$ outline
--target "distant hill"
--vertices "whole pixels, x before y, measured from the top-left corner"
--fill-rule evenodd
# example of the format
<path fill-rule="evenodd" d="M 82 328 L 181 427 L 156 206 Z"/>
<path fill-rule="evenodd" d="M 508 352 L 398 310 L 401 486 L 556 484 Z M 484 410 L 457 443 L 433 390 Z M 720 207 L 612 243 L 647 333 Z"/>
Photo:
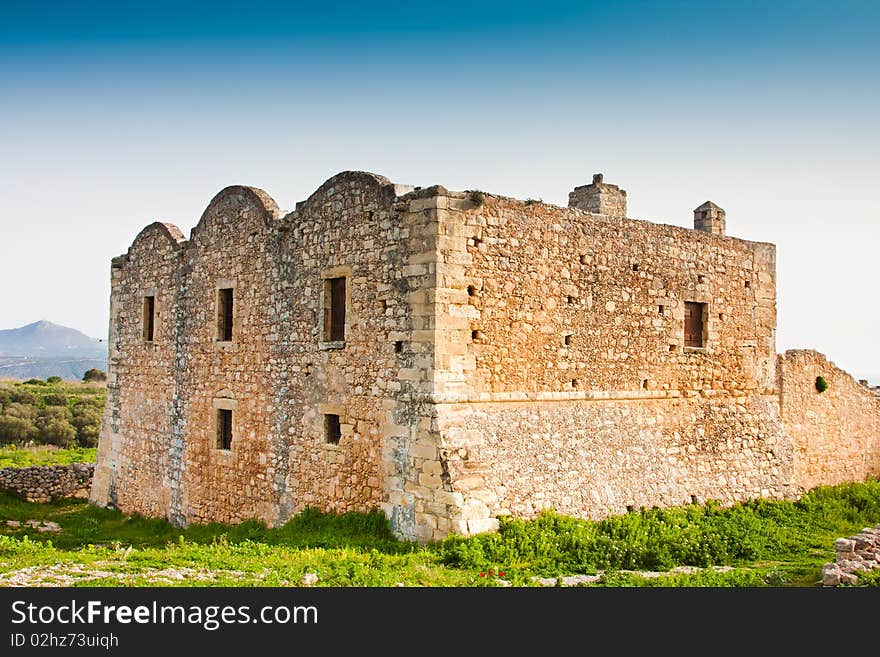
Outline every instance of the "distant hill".
<path fill-rule="evenodd" d="M 90 337 L 75 329 L 55 324 L 44 319 L 18 328 L 0 330 L 0 378 L 44 378 L 54 375 L 67 379 L 80 379 L 87 369 L 95 368 L 107 371 L 107 351 L 106 342 Z"/>
<path fill-rule="evenodd" d="M 49 357 L 66 356 L 93 357 L 105 355 L 106 346 L 101 340 L 90 337 L 75 329 L 55 324 L 44 319 L 21 327 L 0 331 L 0 356 L 18 356 Z"/>

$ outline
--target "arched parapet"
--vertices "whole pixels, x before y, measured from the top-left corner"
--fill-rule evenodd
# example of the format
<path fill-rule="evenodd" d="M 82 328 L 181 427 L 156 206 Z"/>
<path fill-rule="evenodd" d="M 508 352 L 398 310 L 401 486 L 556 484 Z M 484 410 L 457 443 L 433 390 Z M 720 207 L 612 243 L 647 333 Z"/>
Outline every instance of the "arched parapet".
<path fill-rule="evenodd" d="M 177 250 L 182 247 L 186 240 L 181 230 L 174 224 L 163 222 L 153 222 L 142 229 L 133 241 L 121 263 L 124 265 L 136 260 L 142 255 L 150 257 L 157 253 Z"/>
<path fill-rule="evenodd" d="M 314 192 L 307 199 L 296 204 L 296 211 L 301 212 L 319 206 L 335 195 L 348 191 L 363 190 L 371 192 L 389 202 L 399 194 L 413 189 L 407 186 L 396 185 L 384 176 L 364 171 L 343 171 L 333 176 L 326 181 Z"/>
<path fill-rule="evenodd" d="M 210 201 L 191 233 L 191 241 L 199 242 L 205 234 L 234 228 L 242 232 L 252 232 L 272 226 L 282 213 L 274 199 L 264 190 L 254 187 L 239 185 L 225 187 Z"/>

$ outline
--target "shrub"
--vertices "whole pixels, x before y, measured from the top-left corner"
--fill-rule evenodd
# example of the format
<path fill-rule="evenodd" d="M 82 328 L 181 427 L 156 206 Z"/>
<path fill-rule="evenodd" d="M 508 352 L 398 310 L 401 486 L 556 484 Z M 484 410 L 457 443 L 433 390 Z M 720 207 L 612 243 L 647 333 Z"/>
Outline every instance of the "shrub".
<path fill-rule="evenodd" d="M 48 394 L 43 397 L 44 404 L 47 406 L 67 406 L 68 398 L 65 394 L 53 393 L 52 394 Z"/>
<path fill-rule="evenodd" d="M 3 413 L 8 416 L 29 420 L 33 420 L 36 416 L 37 412 L 35 406 L 15 402 L 7 405 Z"/>
<path fill-rule="evenodd" d="M 485 200 L 485 195 L 480 190 L 475 190 L 470 193 L 470 199 L 473 204 L 477 207 L 481 207 Z"/>
<path fill-rule="evenodd" d="M 0 415 L 0 444 L 22 444 L 33 440 L 37 437 L 39 432 L 37 428 L 30 419 L 6 415 Z"/>
<path fill-rule="evenodd" d="M 76 430 L 69 422 L 63 421 L 51 421 L 43 426 L 40 430 L 39 435 L 41 441 L 46 444 L 56 445 L 63 448 L 69 448 L 72 444 L 76 436 Z"/>
<path fill-rule="evenodd" d="M 10 392 L 10 397 L 12 402 L 34 406 L 36 406 L 38 402 L 36 395 L 30 392 L 22 390 L 14 390 Z"/>
<path fill-rule="evenodd" d="M 101 412 L 91 404 L 80 403 L 74 406 L 71 424 L 76 428 L 76 439 L 78 444 L 82 447 L 96 447 L 101 424 Z"/>
<path fill-rule="evenodd" d="M 26 385 L 38 385 L 42 386 L 47 385 L 47 383 L 41 379 L 33 378 L 26 380 L 23 383 Z"/>
<path fill-rule="evenodd" d="M 49 376 L 51 377 L 47 377 L 46 382 L 50 384 L 58 384 L 62 382 L 62 378 L 59 376 Z"/>
<path fill-rule="evenodd" d="M 76 430 L 70 422 L 72 415 L 68 407 L 48 406 L 41 411 L 36 421 L 36 425 L 39 430 L 39 438 L 43 443 L 68 448 L 76 437 Z"/>
<path fill-rule="evenodd" d="M 107 380 L 107 376 L 105 372 L 101 370 L 95 368 L 91 368 L 84 373 L 83 378 L 83 382 L 101 382 Z"/>
<path fill-rule="evenodd" d="M 825 378 L 821 375 L 816 377 L 815 384 L 816 389 L 820 394 L 828 389 L 829 385 Z"/>

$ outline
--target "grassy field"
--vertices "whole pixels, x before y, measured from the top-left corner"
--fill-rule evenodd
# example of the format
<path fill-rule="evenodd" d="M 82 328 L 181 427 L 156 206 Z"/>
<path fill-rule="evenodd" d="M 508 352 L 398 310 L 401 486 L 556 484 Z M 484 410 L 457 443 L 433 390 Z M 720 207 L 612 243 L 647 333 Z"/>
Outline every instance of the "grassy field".
<path fill-rule="evenodd" d="M 49 394 L 61 394 L 68 395 L 73 402 L 83 398 L 91 398 L 103 403 L 107 390 L 105 382 L 79 382 L 66 380 L 50 382 L 32 379 L 26 381 L 15 379 L 0 379 L 0 388 L 13 389 L 30 393 L 42 400 Z"/>
<path fill-rule="evenodd" d="M 13 446 L 0 447 L 0 468 L 11 467 L 26 467 L 36 465 L 40 466 L 47 465 L 67 465 L 73 463 L 91 463 L 96 461 L 96 448 L 81 448 L 61 449 L 50 446 L 18 447 Z"/>
<path fill-rule="evenodd" d="M 131 516 L 73 501 L 45 504 L 30 504 L 8 494 L 0 494 L 0 519 L 23 523 L 17 528 L 0 521 L 0 585 L 47 585 L 131 586 L 154 585 L 213 586 L 298 586 L 307 572 L 318 575 L 318 586 L 463 586 L 536 585 L 532 578 L 603 572 L 595 586 L 818 586 L 822 564 L 833 559 L 833 541 L 880 522 L 880 481 L 814 489 L 797 502 L 756 501 L 724 509 L 713 503 L 674 509 L 638 511 L 596 522 L 578 520 L 547 512 L 532 521 L 504 519 L 499 532 L 468 538 L 454 537 L 426 547 L 394 540 L 382 513 L 329 515 L 307 510 L 280 528 L 272 529 L 254 521 L 232 526 L 214 524 L 178 529 L 164 521 Z M 696 571 L 651 577 L 631 571 L 666 571 L 685 565 Z M 27 524 L 58 523 L 60 533 L 41 533 Z M 880 585 L 878 576 L 863 578 L 866 585 Z M 719 573 L 718 565 L 731 568 Z"/>

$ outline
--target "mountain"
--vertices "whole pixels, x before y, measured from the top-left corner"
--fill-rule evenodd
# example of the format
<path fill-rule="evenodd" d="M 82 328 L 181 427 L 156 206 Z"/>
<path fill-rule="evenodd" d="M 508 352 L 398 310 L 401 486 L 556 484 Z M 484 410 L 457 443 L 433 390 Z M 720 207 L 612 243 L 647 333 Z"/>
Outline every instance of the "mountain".
<path fill-rule="evenodd" d="M 15 329 L 0 330 L 0 356 L 21 356 L 45 358 L 50 357 L 106 357 L 106 343 L 98 339 L 89 337 L 75 329 L 55 324 L 45 320 L 41 320 Z"/>
<path fill-rule="evenodd" d="M 93 368 L 107 370 L 107 347 L 104 341 L 87 336 L 78 330 L 42 320 L 14 329 L 0 330 L 0 378 L 15 378 L 19 379 L 38 378 L 44 379 L 53 375 L 72 380 L 80 380 L 86 370 Z"/>

